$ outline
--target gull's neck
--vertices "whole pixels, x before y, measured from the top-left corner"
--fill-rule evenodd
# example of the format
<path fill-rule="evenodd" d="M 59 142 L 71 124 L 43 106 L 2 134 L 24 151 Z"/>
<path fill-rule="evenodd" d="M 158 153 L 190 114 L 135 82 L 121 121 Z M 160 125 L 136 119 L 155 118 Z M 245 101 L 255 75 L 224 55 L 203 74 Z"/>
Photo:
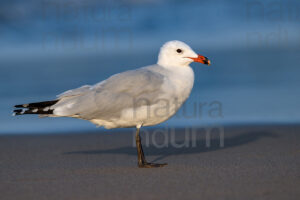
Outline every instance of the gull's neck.
<path fill-rule="evenodd" d="M 194 81 L 194 72 L 192 68 L 188 65 L 182 66 L 176 66 L 162 65 L 158 64 L 157 66 L 158 66 L 165 70 L 162 71 L 164 71 L 170 76 L 177 77 L 174 79 L 179 79 L 188 81 L 193 83 Z"/>

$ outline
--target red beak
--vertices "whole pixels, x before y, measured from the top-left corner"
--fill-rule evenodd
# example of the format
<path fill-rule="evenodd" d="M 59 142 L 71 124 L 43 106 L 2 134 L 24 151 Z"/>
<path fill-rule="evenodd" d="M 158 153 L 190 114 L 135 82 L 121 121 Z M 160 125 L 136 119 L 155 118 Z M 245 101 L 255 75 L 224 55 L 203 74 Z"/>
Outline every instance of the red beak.
<path fill-rule="evenodd" d="M 210 60 L 206 57 L 199 54 L 197 58 L 187 57 L 193 60 L 194 62 L 198 62 L 203 64 L 210 65 Z"/>

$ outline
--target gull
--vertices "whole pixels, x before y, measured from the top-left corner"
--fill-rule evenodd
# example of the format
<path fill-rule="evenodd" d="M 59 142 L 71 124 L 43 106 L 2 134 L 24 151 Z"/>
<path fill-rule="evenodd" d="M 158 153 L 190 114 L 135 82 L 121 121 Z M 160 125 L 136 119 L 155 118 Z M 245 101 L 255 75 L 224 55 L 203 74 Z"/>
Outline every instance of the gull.
<path fill-rule="evenodd" d="M 192 69 L 189 65 L 193 62 L 198 62 L 203 64 L 210 65 L 210 61 L 207 57 L 197 54 L 186 44 L 180 41 L 174 40 L 165 43 L 160 49 L 157 64 L 152 65 L 116 74 L 94 85 L 85 85 L 81 87 L 67 91 L 57 96 L 55 100 L 24 104 L 19 105 L 15 105 L 14 115 L 37 114 L 41 117 L 69 117 L 87 120 L 99 126 L 102 126 L 108 129 L 134 127 L 136 128 L 136 143 L 138 162 L 138 167 L 145 168 L 164 167 L 166 163 L 160 164 L 147 162 L 145 158 L 141 142 L 140 129 L 143 126 L 152 126 L 164 122 L 173 116 L 190 95 L 194 82 L 194 73 Z"/>

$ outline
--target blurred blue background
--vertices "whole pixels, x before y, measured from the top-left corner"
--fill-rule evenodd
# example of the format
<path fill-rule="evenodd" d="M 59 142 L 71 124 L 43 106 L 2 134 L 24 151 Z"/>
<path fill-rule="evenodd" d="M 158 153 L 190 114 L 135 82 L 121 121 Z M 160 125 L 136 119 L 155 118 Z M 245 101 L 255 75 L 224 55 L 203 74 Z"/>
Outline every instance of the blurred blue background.
<path fill-rule="evenodd" d="M 192 63 L 196 78 L 191 97 L 177 115 L 160 126 L 198 126 L 210 124 L 225 124 L 266 123 L 287 124 L 300 122 L 300 95 L 299 91 L 300 81 L 300 5 L 300 1 L 254 0 L 170 1 L 147 0 L 143 1 L 131 0 L 121 1 L 105 0 L 101 1 L 91 0 L 78 0 L 68 1 L 50 0 L 40 1 L 2 0 L 0 6 L 0 134 L 23 133 L 47 133 L 95 130 L 95 126 L 87 121 L 64 118 L 46 118 L 40 119 L 36 116 L 11 117 L 13 105 L 17 104 L 54 99 L 56 95 L 66 90 L 78 87 L 85 84 L 94 84 L 115 73 L 155 63 L 160 46 L 165 42 L 171 40 L 182 40 L 191 46 L 196 52 L 209 57 L 212 62 L 211 67 Z"/>

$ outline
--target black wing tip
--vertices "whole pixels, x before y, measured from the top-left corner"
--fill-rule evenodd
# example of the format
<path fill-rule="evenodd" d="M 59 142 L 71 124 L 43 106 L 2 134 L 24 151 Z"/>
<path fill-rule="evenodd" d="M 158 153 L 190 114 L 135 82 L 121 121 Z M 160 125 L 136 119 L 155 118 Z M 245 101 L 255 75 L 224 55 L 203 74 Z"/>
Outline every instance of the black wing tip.
<path fill-rule="evenodd" d="M 11 115 L 15 116 L 17 115 L 32 114 L 47 115 L 49 115 L 53 114 L 53 109 L 49 109 L 45 110 L 41 108 L 42 109 L 34 108 L 24 108 L 22 109 L 17 109 L 13 110 L 13 114 Z"/>
<path fill-rule="evenodd" d="M 39 102 L 24 104 L 15 105 L 14 107 L 17 108 L 41 108 L 54 105 L 55 104 L 60 100 L 57 99 L 55 100 L 47 101 Z"/>
<path fill-rule="evenodd" d="M 46 115 L 53 114 L 53 109 L 50 109 L 50 107 L 58 102 L 60 100 L 56 99 L 58 100 L 47 101 L 39 102 L 24 104 L 15 105 L 14 107 L 19 109 L 17 109 L 13 110 L 13 116 L 27 114 L 37 114 Z"/>
<path fill-rule="evenodd" d="M 18 108 L 24 108 L 28 107 L 28 104 L 19 104 L 21 105 L 16 105 L 13 107 Z"/>
<path fill-rule="evenodd" d="M 16 105 L 13 107 L 18 108 L 41 108 L 54 105 L 55 104 L 59 101 L 57 98 L 56 100 L 48 101 L 38 102 L 23 104 Z"/>
<path fill-rule="evenodd" d="M 15 109 L 14 111 L 13 109 L 13 114 L 12 115 L 14 116 L 19 115 L 23 115 L 25 111 L 24 109 Z"/>

